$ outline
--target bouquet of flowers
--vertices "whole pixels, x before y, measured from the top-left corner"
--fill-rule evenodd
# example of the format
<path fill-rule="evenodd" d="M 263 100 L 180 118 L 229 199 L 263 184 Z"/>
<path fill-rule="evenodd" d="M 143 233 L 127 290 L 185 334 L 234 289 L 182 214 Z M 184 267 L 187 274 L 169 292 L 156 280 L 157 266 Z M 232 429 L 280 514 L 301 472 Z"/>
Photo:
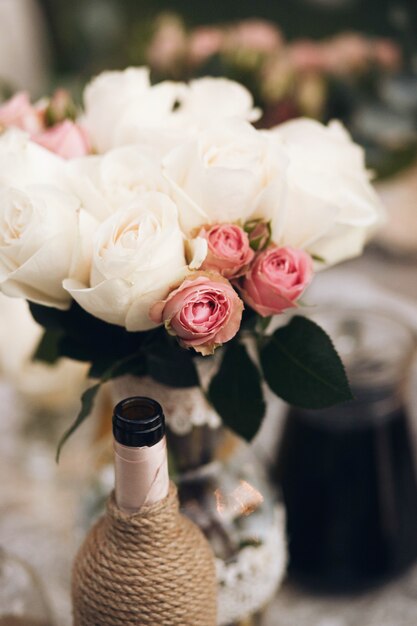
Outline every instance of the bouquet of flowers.
<path fill-rule="evenodd" d="M 83 108 L 76 114 L 63 93 L 33 105 L 26 94 L 18 94 L 0 108 L 0 288 L 5 295 L 28 299 L 33 318 L 46 329 L 34 357 L 51 362 L 62 356 L 90 363 L 89 375 L 95 383 L 84 393 L 80 412 L 60 443 L 87 417 L 101 383 L 128 373 L 152 378 L 164 384 L 185 389 L 201 384 L 208 399 L 227 425 L 248 440 L 256 433 L 265 411 L 264 384 L 289 403 L 315 408 L 349 399 L 350 393 L 344 370 L 327 334 L 304 316 L 281 317 L 280 324 L 268 325 L 272 318 L 297 307 L 316 271 L 360 253 L 368 234 L 381 218 L 381 209 L 364 164 L 363 153 L 340 124 L 298 119 L 268 130 L 258 130 L 251 124 L 261 115 L 246 88 L 228 79 L 202 78 L 189 83 L 167 82 L 151 85 L 147 68 L 131 68 L 103 73 L 86 85 Z M 212 378 L 202 386 L 199 374 L 201 362 L 215 359 Z"/>

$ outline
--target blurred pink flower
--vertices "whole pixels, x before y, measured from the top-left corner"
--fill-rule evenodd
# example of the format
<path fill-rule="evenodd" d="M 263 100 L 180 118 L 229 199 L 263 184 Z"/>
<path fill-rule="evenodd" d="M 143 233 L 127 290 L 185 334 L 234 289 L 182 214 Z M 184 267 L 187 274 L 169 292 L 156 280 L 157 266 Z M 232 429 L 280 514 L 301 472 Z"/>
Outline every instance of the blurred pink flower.
<path fill-rule="evenodd" d="M 360 34 L 354 33 L 343 33 L 321 44 L 325 69 L 333 73 L 342 75 L 360 71 L 365 71 L 368 67 L 371 56 L 371 44 L 369 40 Z"/>
<path fill-rule="evenodd" d="M 161 72 L 168 71 L 174 69 L 176 64 L 184 55 L 186 51 L 187 39 L 185 30 L 181 20 L 174 15 L 165 15 L 160 18 L 155 33 L 147 50 L 147 60 L 150 66 L 154 69 Z"/>
<path fill-rule="evenodd" d="M 313 71 L 318 72 L 322 71 L 325 67 L 325 59 L 321 45 L 311 40 L 302 39 L 288 45 L 288 56 L 293 67 L 296 71 L 305 72 L 309 72 Z"/>
<path fill-rule="evenodd" d="M 86 131 L 79 125 L 68 120 L 66 120 L 48 129 L 43 132 L 33 136 L 33 141 L 54 153 L 66 159 L 74 158 L 84 156 L 92 151 Z"/>
<path fill-rule="evenodd" d="M 188 58 L 191 64 L 195 65 L 199 65 L 212 56 L 218 53 L 221 49 L 224 38 L 224 33 L 220 28 L 207 26 L 195 28 L 190 34 L 188 44 Z"/>
<path fill-rule="evenodd" d="M 372 47 L 372 54 L 374 61 L 384 69 L 390 71 L 395 71 L 400 68 L 402 61 L 402 55 L 401 50 L 396 43 L 388 39 L 381 38 L 374 41 Z"/>
<path fill-rule="evenodd" d="M 0 106 L 0 127 L 17 127 L 31 134 L 37 133 L 42 130 L 44 125 L 43 118 L 43 112 L 31 104 L 29 96 L 27 92 L 18 92 L 10 99 Z"/>
<path fill-rule="evenodd" d="M 227 47 L 229 51 L 240 48 L 262 53 L 271 53 L 281 48 L 283 40 L 280 30 L 274 23 L 265 20 L 252 18 L 252 19 L 243 20 L 230 27 L 227 34 Z"/>

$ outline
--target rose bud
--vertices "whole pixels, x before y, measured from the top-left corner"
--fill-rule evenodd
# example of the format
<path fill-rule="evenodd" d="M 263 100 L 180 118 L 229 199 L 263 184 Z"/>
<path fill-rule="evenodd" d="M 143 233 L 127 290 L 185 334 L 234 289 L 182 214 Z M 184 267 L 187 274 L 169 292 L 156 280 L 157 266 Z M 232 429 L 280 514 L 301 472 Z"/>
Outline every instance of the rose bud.
<path fill-rule="evenodd" d="M 177 336 L 179 342 L 183 347 L 192 348 L 204 355 L 212 354 L 216 348 L 234 337 L 239 330 L 243 308 L 243 303 L 229 282 L 218 274 L 208 274 L 198 272 L 188 277 L 178 288 L 171 292 L 166 300 L 158 302 L 151 307 L 150 318 L 156 323 L 164 323 L 169 333 Z"/>
<path fill-rule="evenodd" d="M 207 255 L 202 265 L 202 269 L 209 270 L 214 270 L 228 278 L 235 278 L 245 273 L 254 256 L 254 252 L 250 247 L 248 235 L 241 227 L 233 224 L 217 224 L 213 226 L 203 227 L 198 234 L 199 237 L 204 238 L 207 242 Z"/>
<path fill-rule="evenodd" d="M 66 159 L 81 157 L 91 152 L 91 146 L 86 131 L 79 125 L 73 122 L 67 120 L 56 125 L 33 137 L 33 141 L 54 153 Z"/>
<path fill-rule="evenodd" d="M 248 236 L 251 248 L 256 251 L 261 251 L 269 245 L 271 237 L 271 227 L 270 222 L 265 222 L 261 220 L 258 219 L 249 221 L 245 225 L 245 230 L 248 234 Z"/>
<path fill-rule="evenodd" d="M 311 280 L 313 273 L 313 263 L 309 254 L 302 250 L 289 247 L 280 247 L 274 246 L 268 248 L 257 256 L 249 271 L 244 278 L 240 288 L 241 294 L 245 302 L 258 313 L 264 317 L 279 313 L 288 308 L 295 307 L 295 303 Z"/>
<path fill-rule="evenodd" d="M 51 126 L 68 119 L 74 120 L 77 115 L 77 108 L 70 94 L 66 89 L 61 88 L 56 90 L 49 101 L 46 111 L 47 124 Z"/>

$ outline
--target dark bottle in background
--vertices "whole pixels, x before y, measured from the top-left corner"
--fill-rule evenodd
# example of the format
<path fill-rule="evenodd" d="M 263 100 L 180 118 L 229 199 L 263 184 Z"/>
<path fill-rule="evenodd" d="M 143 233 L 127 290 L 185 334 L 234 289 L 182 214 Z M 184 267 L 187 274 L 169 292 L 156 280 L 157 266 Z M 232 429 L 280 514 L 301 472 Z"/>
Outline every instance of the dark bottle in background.
<path fill-rule="evenodd" d="M 317 589 L 340 592 L 359 591 L 383 581 L 402 571 L 417 558 L 417 478 L 410 419 L 404 393 L 413 347 L 413 338 L 409 330 L 393 320 L 361 311 L 351 312 L 341 311 L 330 313 L 318 320 L 330 333 L 345 363 L 355 399 L 342 405 L 323 410 L 290 409 L 286 418 L 273 477 L 281 486 L 287 511 L 287 526 L 290 558 L 289 573 L 300 582 Z"/>

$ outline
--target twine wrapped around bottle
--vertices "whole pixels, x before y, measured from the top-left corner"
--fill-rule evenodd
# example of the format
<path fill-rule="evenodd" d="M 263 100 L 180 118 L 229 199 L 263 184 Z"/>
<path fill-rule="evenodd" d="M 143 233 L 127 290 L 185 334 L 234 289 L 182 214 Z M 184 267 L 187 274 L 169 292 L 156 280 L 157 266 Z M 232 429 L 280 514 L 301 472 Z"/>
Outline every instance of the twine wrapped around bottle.
<path fill-rule="evenodd" d="M 179 513 L 176 487 L 171 483 L 168 496 L 155 504 L 144 506 L 137 514 L 126 514 L 117 507 L 113 492 L 108 501 L 106 515 L 99 520 L 89 533 L 76 558 L 73 571 L 72 591 L 74 626 L 215 626 L 217 617 L 215 564 L 211 548 L 201 532 L 192 522 Z"/>

